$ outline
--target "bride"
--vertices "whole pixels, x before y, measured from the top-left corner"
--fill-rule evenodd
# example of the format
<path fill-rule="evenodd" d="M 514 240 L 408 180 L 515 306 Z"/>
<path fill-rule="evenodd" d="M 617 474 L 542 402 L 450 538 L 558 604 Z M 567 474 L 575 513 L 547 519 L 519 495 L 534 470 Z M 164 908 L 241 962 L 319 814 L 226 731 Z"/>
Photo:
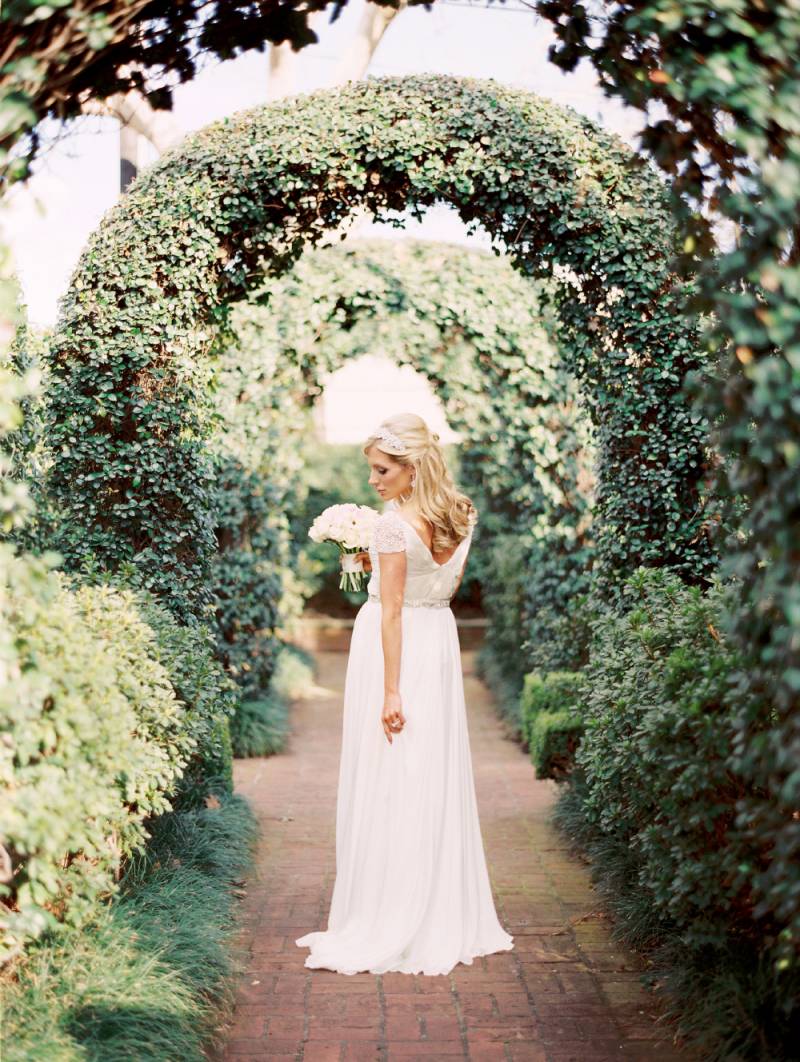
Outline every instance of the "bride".
<path fill-rule="evenodd" d="M 400 972 L 445 975 L 459 962 L 470 965 L 475 957 L 513 948 L 513 937 L 500 926 L 491 892 L 476 803 L 457 627 L 449 604 L 462 579 L 477 515 L 468 497 L 456 489 L 437 439 L 421 417 L 409 413 L 390 417 L 368 438 L 364 451 L 370 470 L 369 482 L 386 504 L 374 527 L 368 551 L 358 555 L 371 573 L 367 598 L 355 618 L 345 681 L 343 726 L 336 815 L 336 872 L 327 930 L 308 932 L 294 943 L 311 949 L 304 966 L 330 969 L 344 974 Z"/>

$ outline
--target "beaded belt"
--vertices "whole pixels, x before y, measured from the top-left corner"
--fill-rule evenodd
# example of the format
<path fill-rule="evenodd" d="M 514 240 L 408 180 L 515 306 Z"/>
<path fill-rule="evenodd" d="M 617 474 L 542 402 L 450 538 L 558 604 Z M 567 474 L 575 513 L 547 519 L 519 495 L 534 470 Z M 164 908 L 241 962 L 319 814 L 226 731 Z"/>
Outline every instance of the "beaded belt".
<path fill-rule="evenodd" d="M 415 600 L 403 599 L 403 607 L 422 607 L 441 608 L 450 606 L 450 599 L 413 599 Z M 380 597 L 369 592 L 368 599 L 380 604 Z"/>

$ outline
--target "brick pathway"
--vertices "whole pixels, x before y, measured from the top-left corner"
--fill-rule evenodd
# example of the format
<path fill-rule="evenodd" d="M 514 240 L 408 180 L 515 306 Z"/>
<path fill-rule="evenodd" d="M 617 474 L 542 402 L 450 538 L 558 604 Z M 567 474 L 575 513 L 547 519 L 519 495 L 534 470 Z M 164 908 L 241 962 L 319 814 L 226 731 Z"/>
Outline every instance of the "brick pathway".
<path fill-rule="evenodd" d="M 473 652 L 463 653 L 471 746 L 481 824 L 499 918 L 516 940 L 512 951 L 476 959 L 471 967 L 459 963 L 448 976 L 341 974 L 303 967 L 308 950 L 297 948 L 293 939 L 308 931 L 325 928 L 335 872 L 335 810 L 345 653 L 320 652 L 317 695 L 293 705 L 290 751 L 272 758 L 237 762 L 236 787 L 253 803 L 263 827 L 255 880 L 248 885 L 242 937 L 248 965 L 237 994 L 237 1006 L 224 1053 L 225 1062 L 254 1062 L 265 1058 L 317 1062 L 419 1058 L 558 1062 L 621 1059 L 687 1061 L 691 1055 L 674 1047 L 669 1029 L 657 1021 L 657 1002 L 639 985 L 640 960 L 613 944 L 585 865 L 571 854 L 547 818 L 556 793 L 555 783 L 536 780 L 529 760 L 517 744 L 504 738 L 488 692 L 472 673 Z"/>

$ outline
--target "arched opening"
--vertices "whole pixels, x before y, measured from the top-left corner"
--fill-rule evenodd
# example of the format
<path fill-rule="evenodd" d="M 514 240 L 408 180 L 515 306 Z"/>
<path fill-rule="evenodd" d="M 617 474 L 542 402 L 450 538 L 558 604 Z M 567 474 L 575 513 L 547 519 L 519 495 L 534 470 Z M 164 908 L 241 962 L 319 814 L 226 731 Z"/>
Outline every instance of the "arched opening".
<path fill-rule="evenodd" d="M 603 593 L 618 575 L 639 564 L 670 566 L 689 579 L 699 578 L 709 565 L 704 538 L 698 536 L 697 486 L 702 464 L 702 435 L 681 394 L 684 377 L 699 362 L 695 328 L 678 313 L 683 288 L 666 268 L 674 240 L 664 187 L 654 171 L 617 139 L 584 118 L 532 95 L 491 84 L 437 76 L 367 82 L 241 113 L 194 136 L 148 171 L 104 221 L 82 257 L 64 306 L 54 348 L 51 429 L 55 453 L 50 488 L 62 521 L 57 543 L 71 566 L 90 553 L 109 569 L 126 565 L 182 615 L 202 615 L 214 608 L 208 578 L 214 542 L 213 473 L 207 445 L 214 407 L 207 392 L 214 369 L 209 355 L 229 327 L 229 309 L 265 274 L 279 278 L 312 246 L 359 208 L 378 218 L 405 208 L 419 213 L 436 202 L 450 202 L 465 222 L 480 222 L 521 273 L 544 282 L 543 299 L 562 361 L 578 381 L 594 428 L 599 460 L 594 522 L 597 543 L 596 588 Z"/>
<path fill-rule="evenodd" d="M 315 513 L 335 501 L 377 502 L 369 490 L 355 497 L 362 468 L 339 469 L 353 496 L 323 483 L 308 509 L 304 466 L 324 461 L 310 417 L 327 373 L 376 349 L 400 365 L 415 369 L 430 382 L 448 423 L 464 440 L 459 450 L 460 479 L 481 510 L 477 580 L 485 589 L 489 629 L 501 655 L 506 640 L 516 643 L 506 654 L 517 680 L 534 664 L 533 649 L 549 643 L 551 657 L 562 667 L 574 663 L 575 635 L 556 639 L 551 616 L 585 586 L 592 553 L 591 492 L 593 454 L 588 419 L 577 401 L 575 384 L 548 337 L 541 318 L 537 285 L 519 274 L 507 260 L 457 247 L 413 242 L 374 241 L 310 251 L 281 278 L 268 278 L 229 313 L 235 344 L 222 346 L 213 358 L 217 426 L 209 441 L 216 460 L 218 550 L 211 569 L 224 662 L 235 671 L 245 696 L 258 697 L 266 687 L 279 650 L 273 631 L 278 621 L 291 619 L 276 606 L 287 590 L 295 606 L 303 590 L 303 541 Z M 290 526 L 305 505 L 307 520 L 299 532 Z M 509 556 L 514 558 L 512 576 L 506 568 Z"/>

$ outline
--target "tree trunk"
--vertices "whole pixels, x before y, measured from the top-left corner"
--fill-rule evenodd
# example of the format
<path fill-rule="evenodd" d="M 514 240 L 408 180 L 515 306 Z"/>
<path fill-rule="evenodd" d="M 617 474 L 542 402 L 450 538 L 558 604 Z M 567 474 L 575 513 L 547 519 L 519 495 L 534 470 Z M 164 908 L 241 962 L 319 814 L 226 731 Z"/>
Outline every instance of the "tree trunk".
<path fill-rule="evenodd" d="M 398 8 L 384 7 L 368 2 L 365 6 L 353 40 L 337 65 L 329 87 L 343 84 L 363 77 L 386 30 L 399 11 L 406 7 L 407 0 L 400 0 Z M 292 51 L 289 44 L 271 47 L 269 54 L 269 80 L 267 88 L 268 98 L 275 100 L 294 94 L 297 90 L 298 53 Z M 309 17 L 309 24 L 319 35 L 319 28 L 328 13 L 324 10 L 312 13 Z"/>
<path fill-rule="evenodd" d="M 267 99 L 276 100 L 295 94 L 297 90 L 297 80 L 299 52 L 295 52 L 289 43 L 271 46 L 269 50 L 268 80 L 267 87 Z M 320 29 L 327 18 L 329 12 L 324 9 L 308 13 L 306 25 L 320 37 Z"/>
<path fill-rule="evenodd" d="M 137 175 L 139 167 L 139 152 L 140 136 L 130 125 L 120 124 L 120 191 L 124 192 Z"/>
<path fill-rule="evenodd" d="M 272 45 L 269 50 L 267 93 L 267 100 L 277 100 L 295 94 L 297 79 L 297 53 L 294 52 L 289 44 Z"/>
<path fill-rule="evenodd" d="M 406 0 L 400 0 L 398 7 L 386 7 L 371 3 L 366 4 L 354 39 L 337 66 L 334 84 L 338 85 L 361 79 L 366 73 L 376 50 L 389 26 L 397 15 L 406 5 Z"/>
<path fill-rule="evenodd" d="M 142 95 L 133 90 L 125 94 L 117 94 L 106 99 L 92 99 L 85 102 L 81 109 L 86 113 L 116 117 L 120 123 L 120 189 L 124 192 L 138 172 L 140 145 L 140 137 L 148 140 L 160 154 L 168 147 L 179 140 L 182 134 L 170 111 L 153 109 Z"/>

